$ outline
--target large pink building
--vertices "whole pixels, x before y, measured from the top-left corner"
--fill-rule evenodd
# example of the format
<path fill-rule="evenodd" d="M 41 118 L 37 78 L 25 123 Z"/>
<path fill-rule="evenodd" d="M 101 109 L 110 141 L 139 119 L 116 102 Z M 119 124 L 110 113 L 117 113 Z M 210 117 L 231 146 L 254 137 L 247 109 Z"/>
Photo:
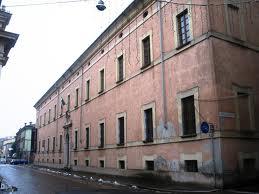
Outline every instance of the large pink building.
<path fill-rule="evenodd" d="M 166 176 L 177 182 L 191 182 L 209 185 L 222 186 L 255 177 L 259 170 L 259 40 L 259 3 L 254 1 L 210 0 L 180 0 L 167 3 L 153 0 L 135 0 L 93 43 L 56 82 L 35 105 L 37 112 L 38 140 L 38 149 L 34 164 L 58 168 L 71 168 L 75 170 L 130 176 L 147 176 L 151 174 L 162 177 Z M 209 125 L 209 133 L 203 133 L 200 126 L 203 121 Z M 204 132 L 208 127 L 204 125 Z"/>

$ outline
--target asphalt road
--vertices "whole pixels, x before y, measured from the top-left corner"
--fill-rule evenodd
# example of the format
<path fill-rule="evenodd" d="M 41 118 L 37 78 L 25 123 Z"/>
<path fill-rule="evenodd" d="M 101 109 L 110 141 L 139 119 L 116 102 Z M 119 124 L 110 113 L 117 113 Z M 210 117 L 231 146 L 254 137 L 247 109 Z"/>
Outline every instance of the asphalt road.
<path fill-rule="evenodd" d="M 13 193 L 22 194 L 106 194 L 121 193 L 125 194 L 140 193 L 151 193 L 150 191 L 136 190 L 126 187 L 114 186 L 116 185 L 99 184 L 95 182 L 82 180 L 77 180 L 72 177 L 66 177 L 59 175 L 55 175 L 50 173 L 44 172 L 29 168 L 20 166 L 8 165 L 0 165 L 0 174 L 8 184 L 14 186 L 18 188 L 17 192 Z"/>

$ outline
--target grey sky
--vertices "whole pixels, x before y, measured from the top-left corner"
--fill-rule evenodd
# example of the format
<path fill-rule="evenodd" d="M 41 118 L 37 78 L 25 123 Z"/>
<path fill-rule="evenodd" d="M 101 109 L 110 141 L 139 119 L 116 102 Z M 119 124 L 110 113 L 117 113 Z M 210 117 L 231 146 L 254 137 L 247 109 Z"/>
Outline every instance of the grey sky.
<path fill-rule="evenodd" d="M 97 0 L 87 0 L 84 2 L 80 2 L 65 4 L 38 6 L 14 7 L 5 8 L 13 14 L 9 25 L 6 30 L 12 32 L 21 34 L 14 48 L 10 51 L 8 64 L 3 68 L 0 83 L 0 137 L 15 135 L 19 128 L 23 127 L 24 122 L 35 122 L 35 110 L 33 106 L 36 102 L 80 55 L 133 0 L 105 0 L 107 8 L 104 12 L 99 12 L 95 7 Z M 24 1 L 18 0 L 3 0 L 2 4 L 8 6 L 8 5 L 23 4 L 39 2 L 52 2 L 55 0 L 28 0 Z"/>

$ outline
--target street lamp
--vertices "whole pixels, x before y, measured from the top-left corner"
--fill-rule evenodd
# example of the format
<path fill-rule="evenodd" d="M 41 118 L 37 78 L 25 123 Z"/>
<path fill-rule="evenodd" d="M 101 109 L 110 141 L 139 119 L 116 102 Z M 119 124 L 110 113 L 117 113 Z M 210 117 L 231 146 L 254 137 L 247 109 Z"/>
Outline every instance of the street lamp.
<path fill-rule="evenodd" d="M 96 6 L 96 8 L 100 11 L 104 11 L 106 8 L 106 6 L 105 6 L 103 1 L 101 0 L 99 0 Z"/>

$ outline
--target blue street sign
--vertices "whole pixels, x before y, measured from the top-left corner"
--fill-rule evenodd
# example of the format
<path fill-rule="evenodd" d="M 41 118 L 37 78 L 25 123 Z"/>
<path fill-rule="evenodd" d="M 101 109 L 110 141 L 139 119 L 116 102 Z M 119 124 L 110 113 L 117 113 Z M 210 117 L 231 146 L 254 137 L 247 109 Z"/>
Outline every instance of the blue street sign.
<path fill-rule="evenodd" d="M 202 122 L 200 127 L 202 132 L 204 133 L 208 133 L 210 128 L 209 124 L 206 122 Z"/>

